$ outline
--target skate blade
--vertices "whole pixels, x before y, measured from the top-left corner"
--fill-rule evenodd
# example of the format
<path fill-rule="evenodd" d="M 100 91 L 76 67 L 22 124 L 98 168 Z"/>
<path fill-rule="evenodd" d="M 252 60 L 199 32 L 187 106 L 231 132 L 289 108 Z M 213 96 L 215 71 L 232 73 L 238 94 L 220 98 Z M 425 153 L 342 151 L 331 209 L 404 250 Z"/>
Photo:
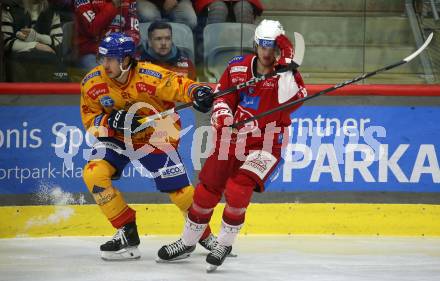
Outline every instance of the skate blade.
<path fill-rule="evenodd" d="M 211 273 L 217 270 L 218 266 L 216 265 L 209 264 L 206 269 L 207 274 L 208 273 Z"/>
<path fill-rule="evenodd" d="M 137 247 L 128 247 L 115 252 L 107 251 L 101 251 L 101 258 L 106 261 L 119 261 L 130 260 L 139 259 L 141 256 L 140 252 Z"/>
<path fill-rule="evenodd" d="M 190 253 L 185 253 L 187 254 L 184 254 L 180 256 L 173 259 L 168 260 L 164 260 L 158 257 L 157 257 L 155 261 L 157 262 L 155 263 L 167 263 L 175 261 L 177 261 L 188 258 L 190 255 Z"/>
<path fill-rule="evenodd" d="M 239 256 L 237 255 L 239 254 L 233 253 L 232 252 L 228 254 L 227 257 L 231 257 L 235 258 Z"/>

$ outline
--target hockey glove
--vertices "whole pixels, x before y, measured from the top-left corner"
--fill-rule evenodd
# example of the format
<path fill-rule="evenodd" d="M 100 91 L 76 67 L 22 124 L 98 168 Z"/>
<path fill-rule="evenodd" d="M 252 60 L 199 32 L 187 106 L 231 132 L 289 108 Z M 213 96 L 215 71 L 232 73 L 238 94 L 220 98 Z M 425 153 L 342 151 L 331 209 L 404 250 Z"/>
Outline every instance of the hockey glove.
<path fill-rule="evenodd" d="M 222 101 L 216 101 L 218 102 L 214 103 L 213 109 L 211 117 L 211 125 L 217 130 L 218 130 L 225 126 L 229 126 L 232 125 L 233 121 L 233 115 L 229 105 Z"/>
<path fill-rule="evenodd" d="M 193 107 L 197 110 L 203 113 L 208 113 L 211 108 L 214 100 L 213 93 L 211 88 L 207 86 L 200 86 L 196 88 L 195 88 L 193 92 Z"/>
<path fill-rule="evenodd" d="M 277 61 L 278 65 L 285 66 L 291 63 L 292 59 L 293 59 L 294 53 L 293 46 L 289 39 L 284 35 L 278 35 L 276 39 L 276 43 L 278 47 L 280 50 L 280 57 Z"/>
<path fill-rule="evenodd" d="M 120 110 L 115 110 L 111 112 L 108 118 L 108 124 L 110 128 L 120 132 L 124 132 L 125 129 L 129 129 L 132 133 L 136 128 L 142 124 L 138 121 L 143 118 L 137 115 L 128 114 L 128 112 L 122 109 Z M 128 128 L 125 128 L 124 124 L 126 119 L 127 119 L 128 124 Z"/>

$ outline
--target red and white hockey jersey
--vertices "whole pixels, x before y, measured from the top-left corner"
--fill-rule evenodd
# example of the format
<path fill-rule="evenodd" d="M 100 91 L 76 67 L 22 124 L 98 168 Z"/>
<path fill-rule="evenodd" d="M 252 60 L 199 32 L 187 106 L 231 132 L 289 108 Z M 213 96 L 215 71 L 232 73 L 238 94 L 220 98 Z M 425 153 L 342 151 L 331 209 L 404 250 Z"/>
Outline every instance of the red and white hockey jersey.
<path fill-rule="evenodd" d="M 121 0 L 121 7 L 116 9 L 111 0 L 75 0 L 75 17 L 77 26 L 76 31 L 77 36 L 76 43 L 79 46 L 79 55 L 92 54 L 96 54 L 100 42 L 106 35 L 112 32 L 123 32 L 132 37 L 137 45 L 140 39 L 139 28 L 139 24 L 138 20 L 135 0 Z"/>
<path fill-rule="evenodd" d="M 254 85 L 249 86 L 217 99 L 214 103 L 225 102 L 234 114 L 234 123 L 247 119 L 291 101 L 299 99 L 307 95 L 303 80 L 299 72 L 293 73 L 289 71 L 277 76 L 259 82 Z M 240 139 L 246 137 L 246 150 L 263 148 L 263 140 L 267 145 L 268 137 L 265 141 L 265 133 L 274 132 L 273 139 L 269 139 L 274 147 L 280 148 L 283 143 L 283 135 L 287 127 L 291 125 L 291 120 L 290 116 L 292 112 L 299 108 L 301 103 L 291 108 L 273 113 L 262 118 L 245 124 L 243 128 L 238 128 L 238 135 L 232 136 L 232 143 L 236 142 L 240 142 Z M 235 57 L 230 61 L 220 80 L 216 90 L 222 91 L 236 85 L 247 81 L 255 77 L 256 73 L 257 57 L 253 55 Z"/>

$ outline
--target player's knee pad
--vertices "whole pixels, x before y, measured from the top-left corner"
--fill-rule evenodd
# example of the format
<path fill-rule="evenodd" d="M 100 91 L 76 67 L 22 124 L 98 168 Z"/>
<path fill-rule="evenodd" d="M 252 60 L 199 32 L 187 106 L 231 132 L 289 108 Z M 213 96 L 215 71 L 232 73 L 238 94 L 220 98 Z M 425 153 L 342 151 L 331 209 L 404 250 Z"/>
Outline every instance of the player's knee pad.
<path fill-rule="evenodd" d="M 222 193 L 214 189 L 208 187 L 201 183 L 199 183 L 196 188 L 194 196 L 194 203 L 201 208 L 210 209 L 215 207 L 221 199 L 222 195 Z"/>
<path fill-rule="evenodd" d="M 247 176 L 240 173 L 229 179 L 226 184 L 225 197 L 226 202 L 228 207 L 232 210 L 238 210 L 243 208 L 246 209 L 251 199 L 253 192 L 254 188 L 256 184 L 254 180 Z"/>
<path fill-rule="evenodd" d="M 186 215 L 188 210 L 190 207 L 193 201 L 194 191 L 194 186 L 190 185 L 183 188 L 173 192 L 171 192 L 168 194 L 171 201 L 172 202 L 179 208 L 184 215 Z"/>
<path fill-rule="evenodd" d="M 116 169 L 106 161 L 102 160 L 89 162 L 85 167 L 83 173 L 83 178 L 96 203 L 101 209 L 104 214 L 112 223 L 117 228 L 124 224 L 134 220 L 134 211 L 128 207 L 121 193 L 117 189 L 112 186 L 111 180 L 111 176 L 115 173 Z"/>
<path fill-rule="evenodd" d="M 84 168 L 83 173 L 83 179 L 87 187 L 92 194 L 95 186 L 106 188 L 111 186 L 111 179 L 112 175 L 116 172 L 115 168 L 105 160 L 100 160 L 96 161 L 92 161 L 88 163 Z"/>

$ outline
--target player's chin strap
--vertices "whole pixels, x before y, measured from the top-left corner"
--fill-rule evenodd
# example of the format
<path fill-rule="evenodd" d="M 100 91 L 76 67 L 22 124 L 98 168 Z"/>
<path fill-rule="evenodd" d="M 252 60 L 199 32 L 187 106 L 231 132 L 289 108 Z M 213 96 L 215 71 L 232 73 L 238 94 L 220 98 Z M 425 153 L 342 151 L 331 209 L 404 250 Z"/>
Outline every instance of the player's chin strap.
<path fill-rule="evenodd" d="M 124 74 L 130 70 L 131 66 L 131 61 L 125 70 L 124 68 L 123 70 L 123 64 L 122 61 L 119 65 L 119 67 L 121 71 L 120 75 L 119 75 L 114 79 L 118 79 L 121 78 Z"/>

